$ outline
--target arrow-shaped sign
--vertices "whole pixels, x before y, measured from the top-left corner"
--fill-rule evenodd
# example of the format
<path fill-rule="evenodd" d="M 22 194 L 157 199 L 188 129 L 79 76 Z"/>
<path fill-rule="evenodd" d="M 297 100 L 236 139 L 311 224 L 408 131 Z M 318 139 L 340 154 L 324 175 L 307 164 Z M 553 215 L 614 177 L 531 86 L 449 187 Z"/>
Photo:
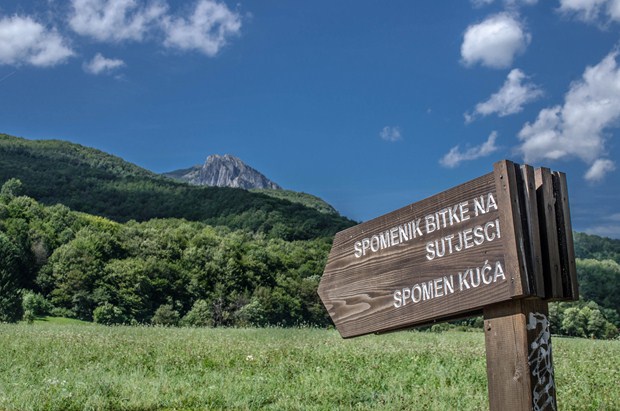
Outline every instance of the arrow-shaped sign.
<path fill-rule="evenodd" d="M 371 333 L 390 331 L 471 314 L 493 303 L 535 295 L 545 296 L 541 271 L 537 208 L 533 169 L 528 166 L 520 166 L 508 161 L 495 163 L 493 172 L 385 215 L 343 231 L 336 235 L 319 288 L 319 295 L 341 335 L 346 338 Z"/>

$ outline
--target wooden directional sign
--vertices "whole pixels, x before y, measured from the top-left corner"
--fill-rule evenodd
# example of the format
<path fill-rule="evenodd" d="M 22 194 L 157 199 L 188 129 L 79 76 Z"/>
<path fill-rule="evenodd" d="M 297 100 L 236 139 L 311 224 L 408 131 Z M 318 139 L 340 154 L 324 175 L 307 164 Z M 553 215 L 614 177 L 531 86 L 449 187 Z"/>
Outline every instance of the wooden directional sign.
<path fill-rule="evenodd" d="M 495 163 L 493 172 L 421 201 L 341 232 L 336 235 L 319 288 L 319 294 L 340 334 L 346 338 L 370 333 L 385 332 L 471 314 L 491 304 L 518 298 L 545 295 L 538 229 L 538 216 L 534 170 L 528 166 L 520 166 L 508 161 Z"/>
<path fill-rule="evenodd" d="M 484 320 L 490 410 L 557 410 L 547 300 L 569 300 L 578 298 L 578 291 L 566 179 L 564 174 L 543 168 L 537 170 L 505 160 L 495 164 L 493 172 L 421 201 L 336 234 L 319 289 L 319 295 L 341 335 L 346 338 L 371 333 L 385 332 L 482 313 Z"/>

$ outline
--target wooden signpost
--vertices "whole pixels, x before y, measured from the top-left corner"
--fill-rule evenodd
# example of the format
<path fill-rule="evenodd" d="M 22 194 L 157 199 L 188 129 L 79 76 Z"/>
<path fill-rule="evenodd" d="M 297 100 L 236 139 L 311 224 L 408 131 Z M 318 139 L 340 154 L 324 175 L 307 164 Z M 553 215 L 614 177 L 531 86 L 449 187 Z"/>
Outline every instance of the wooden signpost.
<path fill-rule="evenodd" d="M 578 297 L 568 198 L 564 174 L 517 164 L 505 160 L 495 164 L 493 172 L 393 212 L 341 232 L 336 235 L 319 288 L 319 295 L 342 337 L 347 338 L 372 333 L 382 333 L 480 314 L 484 314 L 490 409 L 495 410 L 556 409 L 547 306 L 547 300 L 570 300 Z"/>

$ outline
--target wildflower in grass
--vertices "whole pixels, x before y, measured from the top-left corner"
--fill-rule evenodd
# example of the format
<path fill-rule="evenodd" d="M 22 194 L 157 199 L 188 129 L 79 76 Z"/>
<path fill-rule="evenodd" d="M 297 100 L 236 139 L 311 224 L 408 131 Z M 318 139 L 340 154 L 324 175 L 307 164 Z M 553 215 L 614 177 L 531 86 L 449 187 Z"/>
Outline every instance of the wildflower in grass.
<path fill-rule="evenodd" d="M 44 381 L 44 382 L 50 385 L 55 386 L 57 385 L 64 386 L 68 383 L 67 382 L 66 380 L 61 380 L 54 378 L 49 378 Z"/>

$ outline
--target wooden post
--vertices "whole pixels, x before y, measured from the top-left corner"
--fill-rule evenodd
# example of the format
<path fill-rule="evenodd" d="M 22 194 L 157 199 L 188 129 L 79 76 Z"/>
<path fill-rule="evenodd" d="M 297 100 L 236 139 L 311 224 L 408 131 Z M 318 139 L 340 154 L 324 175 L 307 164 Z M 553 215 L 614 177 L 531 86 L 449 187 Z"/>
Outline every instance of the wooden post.
<path fill-rule="evenodd" d="M 537 298 L 503 302 L 483 308 L 486 351 L 490 411 L 509 410 L 553 410 L 557 409 L 549 323 L 548 318 L 548 302 Z"/>

